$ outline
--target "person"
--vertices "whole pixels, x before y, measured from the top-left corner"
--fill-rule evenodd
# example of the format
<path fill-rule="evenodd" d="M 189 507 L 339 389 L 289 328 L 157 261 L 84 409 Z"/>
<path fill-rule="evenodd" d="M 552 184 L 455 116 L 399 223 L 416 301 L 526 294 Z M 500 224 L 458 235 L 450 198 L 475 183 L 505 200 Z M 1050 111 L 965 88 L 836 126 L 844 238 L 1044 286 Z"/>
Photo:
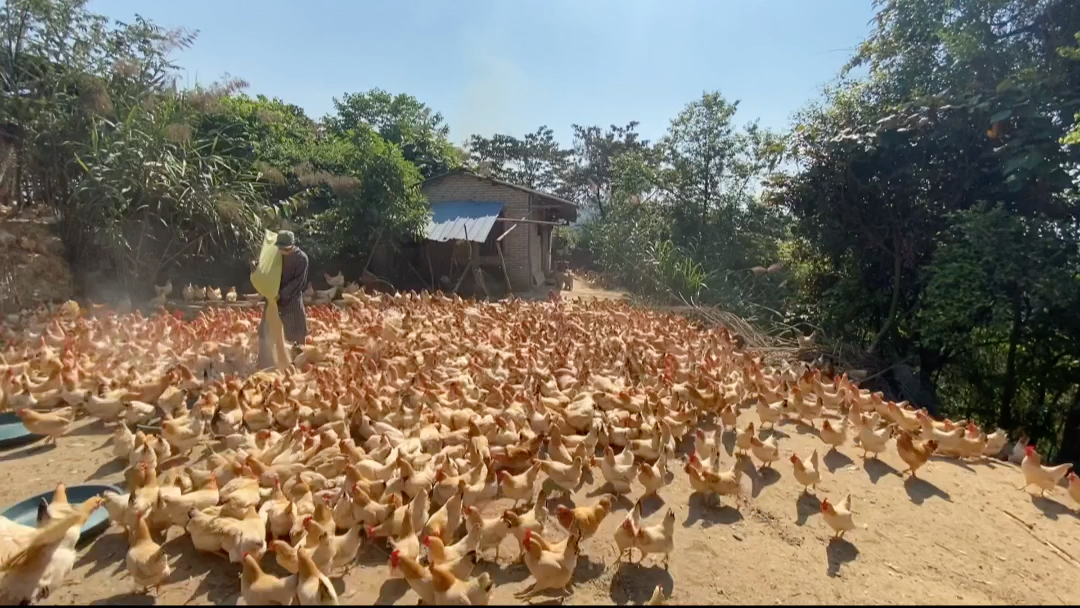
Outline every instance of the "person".
<path fill-rule="evenodd" d="M 295 236 L 291 231 L 283 230 L 278 232 L 276 246 L 282 254 L 282 275 L 277 299 L 280 318 L 283 325 L 285 340 L 292 343 L 296 349 L 305 342 L 307 335 L 307 326 L 306 313 L 303 302 L 302 292 L 308 281 L 309 258 L 297 245 Z M 259 326 L 259 343 L 258 368 L 263 369 L 273 366 L 273 356 L 272 347 L 266 335 L 265 303 L 264 314 Z"/>

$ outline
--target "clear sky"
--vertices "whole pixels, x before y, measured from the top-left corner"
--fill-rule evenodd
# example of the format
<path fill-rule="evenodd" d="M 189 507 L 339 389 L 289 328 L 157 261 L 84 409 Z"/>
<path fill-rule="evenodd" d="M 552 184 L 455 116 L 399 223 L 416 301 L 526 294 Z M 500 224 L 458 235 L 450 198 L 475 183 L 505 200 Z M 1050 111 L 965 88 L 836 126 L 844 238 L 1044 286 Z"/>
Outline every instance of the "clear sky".
<path fill-rule="evenodd" d="M 129 20 L 137 13 L 167 27 L 183 26 L 200 32 L 194 47 L 176 55 L 188 84 L 212 82 L 227 73 L 250 82 L 249 93 L 281 97 L 304 108 L 315 119 L 332 110 L 332 97 L 375 87 L 412 94 L 447 117 L 453 141 L 461 144 L 471 133 L 520 135 L 546 123 L 563 143 L 571 143 L 571 123 L 604 125 L 638 120 L 644 135 L 653 140 L 663 133 L 673 115 L 705 90 L 720 90 L 727 98 L 741 100 L 738 122 L 760 119 L 764 126 L 784 128 L 793 114 L 832 80 L 868 31 L 873 11 L 869 0 L 90 0 L 89 9 L 116 19 Z"/>

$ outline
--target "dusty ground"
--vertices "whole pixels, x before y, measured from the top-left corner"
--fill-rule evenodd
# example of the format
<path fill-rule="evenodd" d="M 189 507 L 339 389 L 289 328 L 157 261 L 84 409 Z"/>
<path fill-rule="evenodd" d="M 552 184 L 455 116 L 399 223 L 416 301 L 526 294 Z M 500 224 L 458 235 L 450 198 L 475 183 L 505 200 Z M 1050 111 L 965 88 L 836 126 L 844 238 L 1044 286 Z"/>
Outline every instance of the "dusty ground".
<path fill-rule="evenodd" d="M 794 451 L 804 455 L 821 444 L 810 428 L 784 423 L 779 440 L 783 456 L 774 471 L 754 476 L 753 496 L 742 512 L 729 507 L 705 509 L 699 495 L 691 496 L 680 462 L 672 463 L 673 481 L 661 494 L 677 514 L 676 549 L 667 572 L 653 556 L 640 565 L 617 564 L 611 534 L 625 515 L 629 500 L 606 520 L 597 536 L 585 542 L 572 603 L 641 603 L 659 583 L 674 603 L 712 603 L 1078 603 L 1080 595 L 1073 584 L 1080 566 L 1068 556 L 1080 554 L 1077 516 L 1060 488 L 1051 500 L 1032 497 L 1016 488 L 1023 479 L 1016 466 L 998 462 L 973 464 L 933 461 L 920 474 L 920 480 L 906 482 L 895 472 L 903 466 L 893 450 L 879 461 L 863 462 L 852 444 L 824 458 L 825 475 L 816 495 L 837 500 L 851 492 L 859 528 L 836 542 L 819 514 L 819 498 L 801 494 L 786 457 Z M 0 454 L 0 506 L 49 489 L 59 480 L 72 485 L 91 480 L 117 482 L 120 476 L 110 454 L 108 432 L 97 423 L 82 422 L 56 448 L 31 446 Z M 82 549 L 73 575 L 48 600 L 57 604 L 151 603 L 155 599 L 135 594 L 123 564 L 126 542 L 113 528 Z M 174 576 L 155 601 L 174 604 L 234 603 L 239 595 L 238 567 L 219 559 L 196 556 L 185 538 L 177 541 L 183 553 Z M 362 551 L 362 566 L 334 581 L 345 603 L 417 603 L 406 583 L 385 581 L 385 554 L 370 545 Z M 528 569 L 508 563 L 516 553 L 509 538 L 503 546 L 501 562 L 484 564 L 497 582 L 492 603 L 517 603 L 512 594 L 528 585 Z M 587 484 L 573 499 L 590 503 L 597 483 Z M 646 511 L 657 522 L 666 506 L 650 502 Z M 748 410 L 742 421 L 756 417 Z"/>

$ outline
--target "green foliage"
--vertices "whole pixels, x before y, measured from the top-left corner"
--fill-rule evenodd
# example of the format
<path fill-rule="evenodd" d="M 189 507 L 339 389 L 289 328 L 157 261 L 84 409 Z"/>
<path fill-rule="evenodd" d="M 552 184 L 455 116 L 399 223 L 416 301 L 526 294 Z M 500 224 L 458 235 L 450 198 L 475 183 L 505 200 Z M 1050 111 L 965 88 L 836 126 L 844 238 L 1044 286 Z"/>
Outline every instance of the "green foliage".
<path fill-rule="evenodd" d="M 574 148 L 570 155 L 570 161 L 563 176 L 560 194 L 588 208 L 594 209 L 602 218 L 606 213 L 606 205 L 612 195 L 614 164 L 617 158 L 625 154 L 649 154 L 651 150 L 647 140 L 641 140 L 636 130 L 638 123 L 634 121 L 622 127 L 613 124 L 606 130 L 593 126 L 572 125 L 574 132 Z"/>
<path fill-rule="evenodd" d="M 386 142 L 400 147 L 404 158 L 418 167 L 425 178 L 441 174 L 460 166 L 462 159 L 460 153 L 448 140 L 449 129 L 440 113 L 436 112 L 410 95 L 403 94 L 393 95 L 378 88 L 364 93 L 346 94 L 340 99 L 334 99 L 336 114 L 325 118 L 326 128 L 332 133 L 341 136 L 366 126 L 378 133 Z"/>
<path fill-rule="evenodd" d="M 133 24 L 113 23 L 86 10 L 84 0 L 13 0 L 0 8 L 1 141 L 9 144 L 15 171 L 5 171 L 0 194 L 5 198 L 47 205 L 56 211 L 67 250 L 81 275 L 109 275 L 126 288 L 146 288 L 164 269 L 181 265 L 188 272 L 241 258 L 260 241 L 262 227 L 301 229 L 318 255 L 329 257 L 366 257 L 379 234 L 390 240 L 416 236 L 426 220 L 424 200 L 415 187 L 425 173 L 441 172 L 459 163 L 461 153 L 449 143 L 443 118 L 407 95 L 392 96 L 377 90 L 336 100 L 338 114 L 328 117 L 325 132 L 298 107 L 278 99 L 243 96 L 241 80 L 179 92 L 173 84 L 170 51 L 190 44 L 195 37 L 182 31 L 168 31 L 140 18 Z"/>
<path fill-rule="evenodd" d="M 389 243 L 421 237 L 428 215 L 425 200 L 415 186 L 422 179 L 419 169 L 405 158 L 400 147 L 388 142 L 369 128 L 361 127 L 356 130 L 328 136 L 315 150 L 310 162 L 315 171 L 354 178 L 356 187 L 346 190 L 325 185 L 319 186 L 313 195 L 312 207 L 315 211 L 308 219 L 306 226 L 317 246 L 316 251 L 320 255 L 358 258 L 369 256 L 376 239 L 383 238 Z"/>
<path fill-rule="evenodd" d="M 201 96 L 201 91 L 178 95 L 166 94 L 150 97 L 122 112 L 122 120 L 95 117 L 88 140 L 74 144 L 76 161 L 84 173 L 71 176 L 71 196 L 59 204 L 65 241 L 77 251 L 99 251 L 129 288 L 155 279 L 162 268 L 196 259 L 208 261 L 234 258 L 237 250 L 249 249 L 261 239 L 258 211 L 259 192 L 252 175 L 245 172 L 244 166 L 215 148 L 222 140 L 192 137 L 191 119 L 200 113 L 193 101 Z"/>
<path fill-rule="evenodd" d="M 804 110 L 789 144 L 800 171 L 773 178 L 768 199 L 792 213 L 794 243 L 785 251 L 798 287 L 787 302 L 788 313 L 819 322 L 831 338 L 867 346 L 884 372 L 894 362 L 911 362 L 931 394 L 936 393 L 947 412 L 1016 431 L 1020 427 L 1050 448 L 1062 443 L 1062 457 L 1080 456 L 1080 413 L 1076 376 L 1078 326 L 1065 311 L 1076 306 L 1078 267 L 1077 149 L 1065 147 L 1072 125 L 1060 119 L 1080 111 L 1080 63 L 1070 60 L 1074 32 L 1080 29 L 1080 8 L 1075 3 L 998 0 L 896 0 L 880 3 L 875 29 L 851 63 L 871 70 L 864 80 L 843 82 L 828 92 L 825 102 Z"/>
<path fill-rule="evenodd" d="M 509 135 L 497 134 L 488 139 L 479 135 L 472 135 L 468 141 L 469 161 L 476 171 L 485 172 L 497 179 L 539 190 L 555 192 L 559 188 L 567 163 L 569 152 L 560 148 L 552 130 L 544 125 L 520 139 Z"/>

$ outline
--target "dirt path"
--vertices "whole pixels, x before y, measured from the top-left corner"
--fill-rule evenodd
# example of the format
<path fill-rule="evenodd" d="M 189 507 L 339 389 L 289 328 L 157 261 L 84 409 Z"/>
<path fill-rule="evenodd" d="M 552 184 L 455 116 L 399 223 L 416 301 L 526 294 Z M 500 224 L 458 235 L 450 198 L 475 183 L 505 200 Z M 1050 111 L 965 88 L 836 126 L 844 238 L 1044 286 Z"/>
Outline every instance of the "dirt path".
<path fill-rule="evenodd" d="M 612 535 L 630 504 L 624 500 L 597 535 L 584 543 L 572 603 L 641 603 L 658 583 L 674 602 L 698 604 L 715 603 L 1025 603 L 1080 603 L 1074 582 L 1080 567 L 1066 555 L 1080 555 L 1076 512 L 1062 504 L 1068 500 L 1062 489 L 1046 500 L 1015 489 L 1023 479 L 1017 467 L 999 462 L 973 464 L 933 461 L 921 472 L 919 480 L 904 482 L 896 471 L 903 468 L 893 450 L 879 461 L 861 461 L 859 449 L 849 445 L 823 459 L 824 478 L 816 497 L 800 493 L 786 458 L 823 446 L 811 428 L 788 424 L 780 426 L 781 459 L 774 470 L 754 475 L 753 496 L 741 512 L 731 507 L 705 508 L 700 496 L 690 494 L 681 462 L 672 462 L 673 482 L 661 492 L 667 504 L 647 503 L 654 523 L 669 506 L 677 513 L 676 548 L 667 571 L 651 556 L 642 565 L 616 564 Z M 119 467 L 112 459 L 107 430 L 95 423 L 83 423 L 54 448 L 28 447 L 0 454 L 0 505 L 52 488 L 57 481 L 120 480 Z M 72 577 L 49 597 L 50 604 L 148 603 L 151 599 L 136 594 L 122 563 L 127 546 L 122 534 L 112 528 L 81 552 Z M 196 555 L 182 539 L 183 553 L 172 581 L 163 587 L 157 603 L 234 603 L 238 593 L 237 567 L 219 559 Z M 363 565 L 335 582 L 344 602 L 416 604 L 416 598 L 403 582 L 386 581 L 385 552 L 368 545 L 362 551 Z M 483 564 L 497 582 L 492 603 L 517 603 L 513 595 L 531 581 L 526 567 L 508 563 L 517 552 L 507 539 L 500 564 Z M 839 501 L 851 492 L 858 529 L 846 535 L 846 541 L 830 542 L 831 533 L 819 514 L 819 496 Z M 573 497 L 580 504 L 593 502 L 597 483 L 588 484 Z M 752 411 L 744 413 L 742 422 L 756 418 Z"/>

